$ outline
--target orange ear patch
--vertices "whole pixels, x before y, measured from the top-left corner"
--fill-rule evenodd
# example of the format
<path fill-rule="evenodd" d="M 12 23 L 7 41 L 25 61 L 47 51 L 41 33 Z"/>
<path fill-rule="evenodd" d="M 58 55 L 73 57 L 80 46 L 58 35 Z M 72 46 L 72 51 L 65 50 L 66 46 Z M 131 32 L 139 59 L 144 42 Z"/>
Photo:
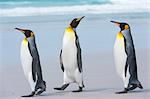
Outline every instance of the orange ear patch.
<path fill-rule="evenodd" d="M 129 26 L 127 25 L 125 25 L 125 30 L 129 29 Z"/>
<path fill-rule="evenodd" d="M 32 33 L 31 31 L 31 36 L 29 37 L 33 37 L 34 35 L 33 31 Z"/>

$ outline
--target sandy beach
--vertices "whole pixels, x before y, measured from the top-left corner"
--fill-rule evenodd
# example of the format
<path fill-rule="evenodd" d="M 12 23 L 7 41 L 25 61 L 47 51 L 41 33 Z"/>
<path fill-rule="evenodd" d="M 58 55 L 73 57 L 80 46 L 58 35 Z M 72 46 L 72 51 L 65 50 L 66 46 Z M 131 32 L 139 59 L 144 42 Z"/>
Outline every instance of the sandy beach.
<path fill-rule="evenodd" d="M 84 14 L 85 18 L 77 28 L 77 33 L 79 37 L 82 50 L 83 64 L 84 78 L 85 88 L 83 92 L 79 93 L 72 93 L 71 91 L 76 89 L 79 87 L 75 84 L 71 84 L 65 91 L 56 91 L 52 88 L 62 85 L 63 74 L 60 68 L 59 63 L 59 54 L 62 44 L 62 39 L 65 28 L 69 25 L 70 21 L 74 18 L 83 16 L 82 14 L 70 15 L 58 15 L 36 16 L 8 17 L 0 17 L 0 99 L 21 99 L 21 95 L 29 94 L 31 91 L 29 85 L 24 76 L 20 60 L 20 45 L 24 35 L 15 30 L 16 27 L 21 28 L 25 28 L 30 29 L 34 31 L 36 36 L 36 41 L 40 56 L 44 79 L 47 83 L 47 91 L 40 96 L 33 97 L 33 99 L 149 99 L 150 97 L 150 48 L 150 13 L 122 13 L 117 14 Z M 117 74 L 115 67 L 113 55 L 113 47 L 116 35 L 120 28 L 109 22 L 112 20 L 126 22 L 130 25 L 135 47 L 137 59 L 138 69 L 138 77 L 144 88 L 143 90 L 137 89 L 127 94 L 122 94 L 120 95 L 114 93 L 123 89 L 123 83 Z"/>

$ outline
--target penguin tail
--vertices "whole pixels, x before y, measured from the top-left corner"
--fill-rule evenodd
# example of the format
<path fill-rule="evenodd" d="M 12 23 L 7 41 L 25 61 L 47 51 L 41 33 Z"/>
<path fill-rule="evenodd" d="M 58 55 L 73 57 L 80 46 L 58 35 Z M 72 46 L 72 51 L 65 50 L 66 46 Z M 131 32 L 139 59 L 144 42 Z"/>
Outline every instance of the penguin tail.
<path fill-rule="evenodd" d="M 83 89 L 85 87 L 84 83 L 83 85 Z"/>
<path fill-rule="evenodd" d="M 43 81 L 43 85 L 41 86 L 44 91 L 46 91 L 46 83 L 47 82 Z"/>
<path fill-rule="evenodd" d="M 137 87 L 141 89 L 143 89 L 143 86 L 140 84 L 138 84 Z"/>
<path fill-rule="evenodd" d="M 82 80 L 83 89 L 85 86 L 83 82 Z"/>
<path fill-rule="evenodd" d="M 137 87 L 141 89 L 143 89 L 143 87 L 140 81 L 136 82 L 138 83 L 132 84 L 132 85 Z"/>

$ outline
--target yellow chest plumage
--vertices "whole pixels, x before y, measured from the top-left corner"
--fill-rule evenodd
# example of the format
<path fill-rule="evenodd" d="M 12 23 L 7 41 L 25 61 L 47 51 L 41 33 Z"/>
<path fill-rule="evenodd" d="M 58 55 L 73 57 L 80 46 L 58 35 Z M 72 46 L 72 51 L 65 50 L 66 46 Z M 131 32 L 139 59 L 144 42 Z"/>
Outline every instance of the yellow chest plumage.
<path fill-rule="evenodd" d="M 24 38 L 22 42 L 24 46 L 27 46 L 28 45 L 28 41 L 27 38 Z"/>
<path fill-rule="evenodd" d="M 75 40 L 75 33 L 72 27 L 67 27 L 69 28 L 66 28 L 65 32 L 65 36 L 72 40 Z"/>
<path fill-rule="evenodd" d="M 117 35 L 117 39 L 124 39 L 123 35 L 120 31 Z"/>
<path fill-rule="evenodd" d="M 118 46 L 124 46 L 124 37 L 122 33 L 120 31 L 117 35 L 116 41 L 117 39 L 118 41 Z"/>

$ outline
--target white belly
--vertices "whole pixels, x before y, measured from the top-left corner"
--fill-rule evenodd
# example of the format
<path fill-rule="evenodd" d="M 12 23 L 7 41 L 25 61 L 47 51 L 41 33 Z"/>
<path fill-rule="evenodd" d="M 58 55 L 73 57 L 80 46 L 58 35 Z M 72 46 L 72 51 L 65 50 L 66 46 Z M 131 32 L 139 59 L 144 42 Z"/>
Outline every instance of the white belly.
<path fill-rule="evenodd" d="M 22 42 L 21 49 L 21 55 L 20 53 L 21 57 L 21 61 L 23 69 L 25 76 L 29 83 L 32 90 L 33 91 L 35 86 L 35 82 L 33 81 L 32 74 L 32 57 L 29 51 L 28 46 L 29 45 L 24 45 Z"/>
<path fill-rule="evenodd" d="M 125 68 L 126 60 L 127 56 L 125 52 L 124 39 L 116 39 L 114 47 L 114 56 L 116 68 L 118 73 L 121 78 L 125 76 L 124 73 L 125 75 Z"/>
<path fill-rule="evenodd" d="M 69 71 L 74 71 L 77 67 L 77 49 L 74 41 L 69 39 L 64 38 L 63 46 L 62 53 L 62 58 L 65 69 L 67 69 Z"/>
<path fill-rule="evenodd" d="M 64 36 L 63 42 L 62 55 L 62 59 L 64 67 L 65 72 L 64 73 L 64 83 L 66 83 L 75 82 L 77 77 L 78 78 L 80 78 L 75 76 L 77 75 L 78 77 L 79 73 L 78 75 L 79 71 L 78 72 L 77 58 L 77 49 L 75 44 L 75 40 L 71 39 L 66 36 L 65 38 Z"/>

